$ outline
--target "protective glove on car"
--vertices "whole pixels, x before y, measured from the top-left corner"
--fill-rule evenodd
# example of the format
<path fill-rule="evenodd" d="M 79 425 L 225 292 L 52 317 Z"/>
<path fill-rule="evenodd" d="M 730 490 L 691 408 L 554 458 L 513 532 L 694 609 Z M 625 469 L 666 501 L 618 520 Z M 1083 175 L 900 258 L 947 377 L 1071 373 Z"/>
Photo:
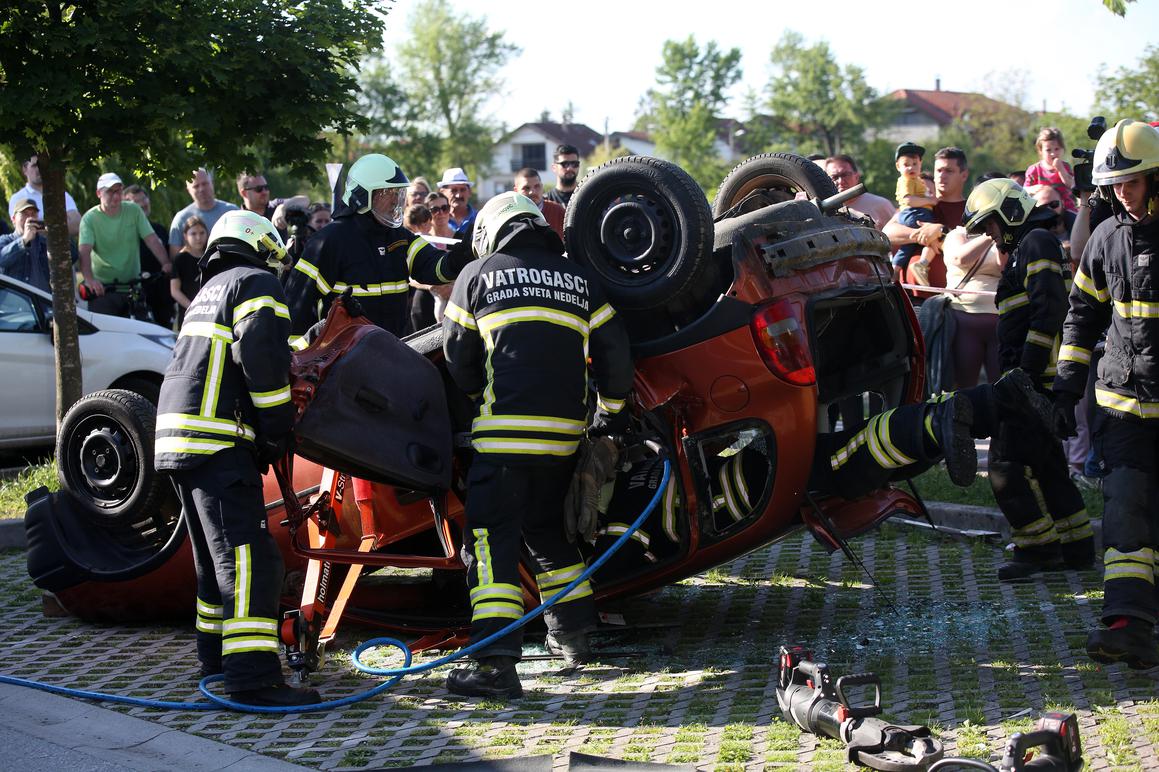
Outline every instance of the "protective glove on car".
<path fill-rule="evenodd" d="M 593 544 L 600 512 L 599 508 L 602 490 L 607 483 L 615 479 L 619 453 L 617 445 L 608 437 L 581 440 L 576 469 L 564 505 L 566 533 L 569 541 L 574 544 L 579 539 Z"/>

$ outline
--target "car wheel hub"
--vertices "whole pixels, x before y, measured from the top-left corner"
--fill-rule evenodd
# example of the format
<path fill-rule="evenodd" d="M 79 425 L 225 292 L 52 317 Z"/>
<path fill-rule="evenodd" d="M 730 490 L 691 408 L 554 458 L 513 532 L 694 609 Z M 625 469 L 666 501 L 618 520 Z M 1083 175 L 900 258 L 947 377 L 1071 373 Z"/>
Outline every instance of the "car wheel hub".
<path fill-rule="evenodd" d="M 620 271 L 634 274 L 655 271 L 669 259 L 671 252 L 671 224 L 657 203 L 641 195 L 628 195 L 615 198 L 605 211 L 600 224 L 600 238 L 612 267 Z"/>
<path fill-rule="evenodd" d="M 132 449 L 125 437 L 113 428 L 105 426 L 93 429 L 82 441 L 79 451 L 80 470 L 88 487 L 103 501 L 118 500 L 131 488 L 136 466 Z"/>

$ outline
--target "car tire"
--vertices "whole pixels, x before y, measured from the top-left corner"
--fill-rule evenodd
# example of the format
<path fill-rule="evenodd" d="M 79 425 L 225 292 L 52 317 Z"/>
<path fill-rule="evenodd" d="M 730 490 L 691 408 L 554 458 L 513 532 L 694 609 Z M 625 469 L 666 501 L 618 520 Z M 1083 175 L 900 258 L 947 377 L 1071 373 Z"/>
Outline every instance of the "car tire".
<path fill-rule="evenodd" d="M 171 490 L 165 477 L 157 473 L 153 466 L 155 407 L 142 395 L 123 390 L 106 390 L 87 395 L 69 409 L 58 432 L 56 458 L 60 485 L 77 499 L 95 524 L 110 527 L 123 527 L 136 522 L 158 510 Z"/>
<path fill-rule="evenodd" d="M 155 407 L 158 402 L 160 391 L 160 382 L 141 377 L 128 377 L 115 384 L 113 388 L 132 392 L 142 396 L 147 400 Z"/>
<path fill-rule="evenodd" d="M 803 157 L 789 153 L 766 153 L 749 158 L 738 165 L 726 176 L 719 187 L 713 206 L 713 216 L 718 218 L 754 191 L 767 190 L 774 203 L 792 199 L 797 192 L 804 192 L 811 198 L 825 199 L 836 194 L 837 190 L 833 182 L 817 164 Z"/>
<path fill-rule="evenodd" d="M 641 155 L 613 159 L 587 174 L 570 201 L 564 223 L 568 257 L 588 267 L 599 280 L 611 304 L 620 311 L 642 311 L 659 308 L 685 295 L 703 281 L 711 266 L 713 228 L 711 212 L 703 191 L 687 173 L 670 162 Z"/>

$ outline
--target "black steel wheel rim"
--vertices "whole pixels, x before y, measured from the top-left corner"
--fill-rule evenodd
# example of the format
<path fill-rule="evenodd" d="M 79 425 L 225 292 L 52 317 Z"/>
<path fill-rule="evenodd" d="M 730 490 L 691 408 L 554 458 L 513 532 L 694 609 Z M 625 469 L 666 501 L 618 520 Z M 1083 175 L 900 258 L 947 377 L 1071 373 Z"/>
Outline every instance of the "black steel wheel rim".
<path fill-rule="evenodd" d="M 678 248 L 678 225 L 675 212 L 667 203 L 641 192 L 617 195 L 607 202 L 598 221 L 599 240 L 604 256 L 605 265 L 612 273 L 627 277 L 658 273 L 675 258 Z"/>
<path fill-rule="evenodd" d="M 104 415 L 92 415 L 83 420 L 76 428 L 67 461 L 72 474 L 68 475 L 74 483 L 88 493 L 94 505 L 101 508 L 111 508 L 123 504 L 132 495 L 139 472 L 138 454 L 130 437 L 112 417 Z"/>

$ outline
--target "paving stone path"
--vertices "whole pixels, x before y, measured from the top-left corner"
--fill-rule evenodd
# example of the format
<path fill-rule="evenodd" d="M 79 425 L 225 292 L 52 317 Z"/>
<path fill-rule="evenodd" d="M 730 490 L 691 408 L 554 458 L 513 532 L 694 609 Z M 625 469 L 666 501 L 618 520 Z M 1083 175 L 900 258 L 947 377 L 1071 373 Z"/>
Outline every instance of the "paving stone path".
<path fill-rule="evenodd" d="M 795 536 L 702 575 L 617 607 L 632 627 L 596 641 L 604 649 L 637 653 L 567 674 L 556 661 L 530 661 L 520 665 L 527 697 L 510 705 L 451 700 L 442 688 L 444 670 L 405 680 L 386 695 L 336 711 L 292 716 L 242 715 L 224 712 L 172 712 L 120 707 L 140 718 L 317 769 L 344 770 L 551 754 L 562 767 L 569 750 L 640 761 L 693 764 L 705 770 L 846 769 L 841 745 L 800 733 L 781 719 L 775 696 L 776 650 L 786 641 L 807 645 L 838 674 L 871 671 L 881 675 L 886 718 L 935 727 L 950 753 L 996 761 L 1008 736 L 1033 725 L 1031 709 L 1078 710 L 1088 768 L 1159 770 L 1159 669 L 1145 673 L 1097 666 L 1082 655 L 1086 632 L 1097 620 L 1102 592 L 1097 571 L 1001 586 L 994 577 L 1001 550 L 996 545 L 943 538 L 900 527 L 887 526 L 855 542 L 855 548 L 879 581 L 878 588 L 839 554 L 829 555 L 807 535 Z M 148 625 L 105 626 L 42 616 L 40 595 L 25 575 L 23 552 L 0 552 L 0 590 L 9 601 L 0 635 L 5 674 L 158 699 L 197 700 L 191 627 Z M 376 634 L 373 630 L 347 629 L 315 682 L 330 699 L 367 689 L 376 682 L 354 671 L 346 657 L 353 645 Z M 374 664 L 396 664 L 398 656 L 384 649 Z"/>

